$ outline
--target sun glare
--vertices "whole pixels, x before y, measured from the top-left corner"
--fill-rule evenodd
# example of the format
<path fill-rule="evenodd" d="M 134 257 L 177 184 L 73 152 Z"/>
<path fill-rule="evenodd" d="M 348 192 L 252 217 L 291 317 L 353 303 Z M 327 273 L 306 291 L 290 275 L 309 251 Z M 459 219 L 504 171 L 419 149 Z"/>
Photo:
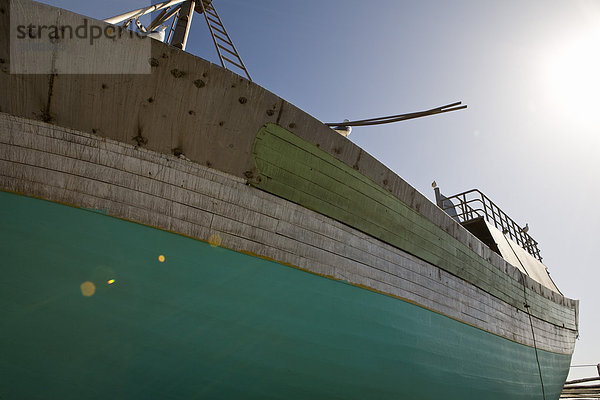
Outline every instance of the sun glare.
<path fill-rule="evenodd" d="M 587 32 L 566 40 L 561 44 L 557 44 L 552 50 L 553 55 L 549 59 L 546 65 L 547 70 L 545 85 L 549 89 L 548 95 L 559 108 L 560 112 L 569 118 L 574 118 L 585 124 L 597 123 L 600 119 L 600 30 L 593 32 Z"/>

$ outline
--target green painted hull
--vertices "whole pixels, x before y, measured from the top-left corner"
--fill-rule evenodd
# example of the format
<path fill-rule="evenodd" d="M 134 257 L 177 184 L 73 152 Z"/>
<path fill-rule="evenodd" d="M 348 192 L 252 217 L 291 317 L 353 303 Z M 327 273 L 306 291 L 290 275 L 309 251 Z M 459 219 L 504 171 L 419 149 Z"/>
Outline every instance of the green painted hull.
<path fill-rule="evenodd" d="M 414 399 L 543 399 L 535 350 L 398 299 L 265 260 L 94 212 L 0 191 L 0 261 L 0 399 L 61 398 L 157 398 L 161 399 L 196 398 L 328 398 L 361 399 L 407 398 Z M 557 399 L 570 365 L 570 356 L 538 351 L 547 399 Z"/>

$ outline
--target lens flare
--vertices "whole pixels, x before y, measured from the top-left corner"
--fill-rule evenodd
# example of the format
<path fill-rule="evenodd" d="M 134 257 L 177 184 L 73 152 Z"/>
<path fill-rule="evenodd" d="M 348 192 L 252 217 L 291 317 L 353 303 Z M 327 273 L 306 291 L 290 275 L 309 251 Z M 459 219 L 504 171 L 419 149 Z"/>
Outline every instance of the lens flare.
<path fill-rule="evenodd" d="M 600 30 L 592 31 L 581 30 L 570 38 L 566 38 L 563 43 L 559 43 L 554 46 L 550 55 L 544 64 L 546 89 L 548 90 L 547 98 L 552 99 L 560 108 L 560 112 L 574 122 L 596 125 L 600 120 L 598 109 L 600 102 L 597 94 L 600 90 L 600 53 L 598 49 L 600 45 Z"/>
<path fill-rule="evenodd" d="M 163 261 L 164 263 L 166 259 L 164 255 L 160 255 L 159 254 L 158 261 L 162 263 Z"/>
<path fill-rule="evenodd" d="M 83 282 L 80 286 L 81 291 L 83 296 L 88 297 L 90 297 L 94 295 L 96 290 L 94 283 L 90 281 L 85 281 L 87 282 Z"/>

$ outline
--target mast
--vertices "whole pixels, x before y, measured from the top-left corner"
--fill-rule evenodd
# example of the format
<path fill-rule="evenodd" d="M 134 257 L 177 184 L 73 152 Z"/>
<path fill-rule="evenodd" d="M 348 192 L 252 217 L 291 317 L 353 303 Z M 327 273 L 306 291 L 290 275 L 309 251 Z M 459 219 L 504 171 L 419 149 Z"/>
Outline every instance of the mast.
<path fill-rule="evenodd" d="M 121 26 L 128 29 L 133 21 L 139 32 L 183 50 L 186 48 L 194 13 L 203 14 L 220 61 L 222 67 L 244 75 L 252 82 L 250 75 L 233 42 L 215 8 L 212 0 L 171 0 L 131 11 L 103 20 L 108 23 Z M 160 12 L 146 27 L 141 23 L 140 18 L 154 12 Z"/>

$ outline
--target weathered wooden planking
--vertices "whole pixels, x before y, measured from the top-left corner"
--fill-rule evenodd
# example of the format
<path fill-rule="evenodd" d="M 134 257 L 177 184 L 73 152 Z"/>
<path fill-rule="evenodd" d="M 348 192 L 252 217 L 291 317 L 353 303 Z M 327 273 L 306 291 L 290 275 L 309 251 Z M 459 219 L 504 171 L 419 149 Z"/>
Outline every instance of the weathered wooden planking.
<path fill-rule="evenodd" d="M 532 346 L 531 329 L 527 315 L 460 279 L 395 248 L 328 218 L 247 186 L 241 180 L 192 163 L 88 135 L 2 115 L 0 133 L 1 185 L 5 189 L 81 206 L 105 210 L 109 214 L 206 240 L 215 232 L 221 236 L 225 247 L 256 254 L 403 298 L 494 333 Z M 538 345 L 550 351 L 568 353 L 572 351 L 574 332 L 558 328 L 534 317 Z"/>

